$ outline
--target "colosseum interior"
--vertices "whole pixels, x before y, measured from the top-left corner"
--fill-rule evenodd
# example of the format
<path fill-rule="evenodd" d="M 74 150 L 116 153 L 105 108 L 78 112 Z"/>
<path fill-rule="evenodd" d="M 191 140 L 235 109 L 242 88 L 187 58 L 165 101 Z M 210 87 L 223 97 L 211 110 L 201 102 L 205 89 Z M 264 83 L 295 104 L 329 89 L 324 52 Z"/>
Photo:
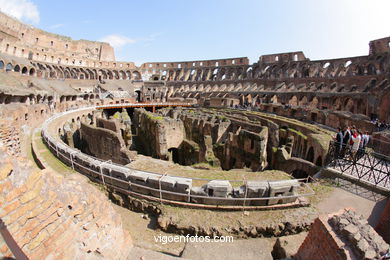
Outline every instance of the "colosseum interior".
<path fill-rule="evenodd" d="M 310 60 L 302 51 L 264 55 L 251 65 L 247 57 L 174 62 L 150 62 L 137 66 L 132 62 L 115 61 L 114 49 L 107 43 L 75 39 L 42 31 L 0 12 L 0 257 L 7 259 L 220 259 L 221 255 L 226 259 L 379 259 L 389 251 L 390 235 L 390 130 L 379 129 L 373 120 L 390 122 L 390 37 L 369 41 L 368 55 L 324 60 Z M 354 156 L 349 154 L 348 145 L 339 146 L 335 141 L 338 126 L 343 128 L 353 126 L 371 137 L 370 142 Z M 164 243 L 155 238 L 173 235 L 235 238 L 233 243 L 219 244 L 184 242 Z"/>

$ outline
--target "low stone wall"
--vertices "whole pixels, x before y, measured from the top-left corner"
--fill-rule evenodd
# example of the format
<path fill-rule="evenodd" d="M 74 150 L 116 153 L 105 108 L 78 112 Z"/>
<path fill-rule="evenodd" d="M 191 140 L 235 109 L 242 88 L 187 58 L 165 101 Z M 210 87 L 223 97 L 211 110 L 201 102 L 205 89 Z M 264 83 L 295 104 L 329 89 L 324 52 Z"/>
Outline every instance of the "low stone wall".
<path fill-rule="evenodd" d="M 2 163 L 0 167 L 0 216 L 7 226 L 11 234 L 19 246 L 30 259 L 89 259 L 99 257 L 115 259 L 126 259 L 132 244 L 129 235 L 123 231 L 120 217 L 114 210 L 107 198 L 99 191 L 88 183 L 86 178 L 78 175 L 63 176 L 49 169 L 45 170 L 39 170 L 33 167 L 31 163 L 25 159 L 12 159 L 5 155 L 4 149 L 0 149 L 0 159 Z M 11 257 L 11 253 L 5 244 L 0 242 L 0 256 Z"/>

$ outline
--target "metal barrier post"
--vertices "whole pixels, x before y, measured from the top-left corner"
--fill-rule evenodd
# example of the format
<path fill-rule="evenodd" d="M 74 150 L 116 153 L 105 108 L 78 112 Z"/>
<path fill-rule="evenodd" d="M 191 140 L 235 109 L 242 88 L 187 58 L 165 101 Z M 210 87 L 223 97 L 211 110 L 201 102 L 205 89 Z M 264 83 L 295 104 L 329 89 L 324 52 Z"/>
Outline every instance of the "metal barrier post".
<path fill-rule="evenodd" d="M 0 219 L 0 233 L 2 236 L 6 244 L 11 251 L 17 260 L 28 260 L 28 258 L 24 253 L 20 247 L 18 245 L 6 227 L 5 223 Z"/>
<path fill-rule="evenodd" d="M 248 190 L 247 180 L 246 180 L 244 176 L 245 193 L 243 203 L 243 209 L 244 211 L 247 196 Z"/>
<path fill-rule="evenodd" d="M 113 161 L 110 160 L 102 162 L 99 166 L 100 170 L 100 172 L 102 179 L 103 185 L 107 185 L 106 184 L 104 180 L 104 176 L 102 168 L 103 165 L 109 162 L 111 163 Z M 112 177 L 111 175 L 111 171 L 110 173 L 110 177 Z"/>
<path fill-rule="evenodd" d="M 73 154 L 77 152 L 74 151 L 70 153 L 71 166 L 74 171 L 74 169 L 73 155 Z"/>
<path fill-rule="evenodd" d="M 102 179 L 103 185 L 105 185 L 104 177 L 102 169 L 102 165 L 106 162 L 103 162 L 99 165 L 101 177 Z"/>
<path fill-rule="evenodd" d="M 162 179 L 165 175 L 166 177 L 166 173 L 162 175 L 161 175 L 158 180 L 159 185 L 159 189 L 160 201 L 161 205 L 162 203 L 162 198 L 161 183 L 161 177 Z"/>

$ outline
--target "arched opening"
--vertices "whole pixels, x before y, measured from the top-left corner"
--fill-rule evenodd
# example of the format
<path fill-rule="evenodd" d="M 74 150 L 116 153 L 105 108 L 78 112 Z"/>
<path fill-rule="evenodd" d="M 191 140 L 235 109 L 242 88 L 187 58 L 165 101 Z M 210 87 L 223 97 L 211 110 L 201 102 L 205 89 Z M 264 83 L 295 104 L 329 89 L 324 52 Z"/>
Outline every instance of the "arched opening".
<path fill-rule="evenodd" d="M 6 66 L 6 71 L 9 72 L 7 71 L 12 71 L 13 67 L 11 63 L 8 63 Z"/>
<path fill-rule="evenodd" d="M 18 65 L 17 64 L 14 68 L 15 73 L 16 72 L 20 72 L 20 66 Z"/>
<path fill-rule="evenodd" d="M 168 150 L 170 158 L 170 160 L 174 162 L 175 163 L 180 163 L 179 156 L 179 152 L 177 148 L 169 148 Z"/>
<path fill-rule="evenodd" d="M 293 177 L 297 179 L 306 178 L 309 176 L 307 172 L 303 170 L 299 169 L 295 169 L 297 170 L 294 170 L 291 174 Z"/>
<path fill-rule="evenodd" d="M 141 91 L 139 90 L 137 90 L 135 91 L 136 95 L 136 102 L 141 102 Z"/>
<path fill-rule="evenodd" d="M 312 147 L 310 147 L 307 154 L 306 159 L 307 161 L 314 162 L 314 148 Z"/>
<path fill-rule="evenodd" d="M 35 69 L 33 68 L 31 68 L 29 72 L 30 77 L 31 76 L 34 76 L 35 74 Z"/>
<path fill-rule="evenodd" d="M 320 155 L 317 159 L 315 164 L 318 166 L 322 166 L 322 158 Z"/>
<path fill-rule="evenodd" d="M 376 68 L 373 64 L 369 64 L 367 70 L 367 74 L 370 75 L 374 75 L 378 74 L 376 72 Z"/>
<path fill-rule="evenodd" d="M 134 81 L 135 80 L 140 80 L 141 79 L 141 75 L 138 71 L 134 71 L 133 74 Z"/>
<path fill-rule="evenodd" d="M 344 102 L 344 111 L 348 111 L 352 113 L 354 113 L 354 103 L 352 99 L 351 98 L 347 98 Z"/>
<path fill-rule="evenodd" d="M 0 62 L 0 69 L 4 69 L 4 63 L 1 59 Z"/>

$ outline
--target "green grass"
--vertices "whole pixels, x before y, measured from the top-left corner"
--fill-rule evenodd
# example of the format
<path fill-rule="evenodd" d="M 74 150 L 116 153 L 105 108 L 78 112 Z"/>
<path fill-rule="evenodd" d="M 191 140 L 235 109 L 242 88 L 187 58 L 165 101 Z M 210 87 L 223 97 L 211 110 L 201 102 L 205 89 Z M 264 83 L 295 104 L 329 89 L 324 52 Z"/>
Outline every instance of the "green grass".
<path fill-rule="evenodd" d="M 288 128 L 289 131 L 294 133 L 306 140 L 307 138 L 308 137 L 301 132 L 292 128 Z"/>
<path fill-rule="evenodd" d="M 162 116 L 158 116 L 152 113 L 148 112 L 146 112 L 146 116 L 150 119 L 152 120 L 156 120 L 159 121 L 164 119 L 164 117 Z"/>
<path fill-rule="evenodd" d="M 63 174 L 69 173 L 73 173 L 77 172 L 75 171 L 70 167 L 65 164 L 55 157 L 43 142 L 41 137 L 40 132 L 37 132 L 34 137 L 38 139 L 35 140 L 37 151 L 36 151 L 38 158 L 42 158 L 48 165 L 51 168 L 57 172 Z"/>

